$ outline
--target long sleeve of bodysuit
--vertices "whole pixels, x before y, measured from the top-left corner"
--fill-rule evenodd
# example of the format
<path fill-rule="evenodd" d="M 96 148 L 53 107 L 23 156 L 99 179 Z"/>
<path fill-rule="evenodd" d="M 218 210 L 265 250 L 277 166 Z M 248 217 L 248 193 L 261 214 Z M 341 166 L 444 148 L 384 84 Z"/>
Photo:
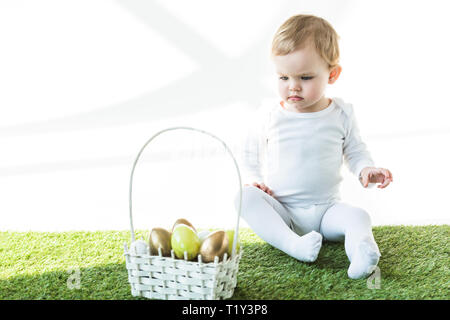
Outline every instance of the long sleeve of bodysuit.
<path fill-rule="evenodd" d="M 344 126 L 346 131 L 343 148 L 344 161 L 349 170 L 355 175 L 358 176 L 364 167 L 374 166 L 374 162 L 368 150 L 366 145 L 361 138 L 360 131 L 358 126 L 353 108 L 351 104 L 343 104 L 345 112 L 347 116 Z"/>

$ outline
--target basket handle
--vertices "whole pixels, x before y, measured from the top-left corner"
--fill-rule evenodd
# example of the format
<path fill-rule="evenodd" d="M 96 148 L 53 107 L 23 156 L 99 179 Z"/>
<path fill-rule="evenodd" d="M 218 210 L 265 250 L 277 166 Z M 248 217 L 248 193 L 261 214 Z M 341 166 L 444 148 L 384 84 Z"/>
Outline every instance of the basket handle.
<path fill-rule="evenodd" d="M 239 168 L 236 160 L 231 151 L 225 143 L 225 142 L 216 136 L 206 131 L 190 127 L 185 127 L 180 126 L 176 127 L 172 127 L 164 129 L 158 132 L 151 137 L 143 146 L 140 150 L 133 164 L 130 178 L 129 193 L 129 213 L 131 233 L 131 241 L 134 242 L 135 240 L 135 234 L 133 225 L 132 214 L 132 188 L 134 172 L 138 161 L 140 157 L 144 150 L 151 141 L 161 134 L 168 131 L 177 130 L 187 130 L 196 131 L 207 135 L 219 141 L 225 148 L 228 153 L 231 157 L 234 162 L 238 176 L 239 180 L 239 188 L 240 192 L 239 199 L 239 205 L 237 219 L 234 236 L 231 257 L 233 258 L 235 255 L 236 247 L 238 236 L 240 216 L 241 214 L 242 192 L 242 187 L 241 176 Z"/>

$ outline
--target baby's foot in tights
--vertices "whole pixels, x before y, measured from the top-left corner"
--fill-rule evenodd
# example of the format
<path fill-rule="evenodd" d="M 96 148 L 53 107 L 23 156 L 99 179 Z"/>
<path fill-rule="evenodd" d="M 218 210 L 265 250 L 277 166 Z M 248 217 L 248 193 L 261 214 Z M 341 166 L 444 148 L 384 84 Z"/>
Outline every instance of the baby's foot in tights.
<path fill-rule="evenodd" d="M 360 242 L 357 247 L 353 254 L 351 263 L 348 270 L 348 276 L 352 279 L 359 279 L 368 277 L 375 269 L 378 263 L 379 259 L 381 255 L 377 246 L 375 242 L 371 238 L 367 237 Z"/>
<path fill-rule="evenodd" d="M 291 249 L 287 253 L 297 259 L 304 262 L 313 262 L 316 260 L 322 245 L 322 234 L 312 231 L 307 234 L 299 237 L 297 242 L 291 243 Z"/>

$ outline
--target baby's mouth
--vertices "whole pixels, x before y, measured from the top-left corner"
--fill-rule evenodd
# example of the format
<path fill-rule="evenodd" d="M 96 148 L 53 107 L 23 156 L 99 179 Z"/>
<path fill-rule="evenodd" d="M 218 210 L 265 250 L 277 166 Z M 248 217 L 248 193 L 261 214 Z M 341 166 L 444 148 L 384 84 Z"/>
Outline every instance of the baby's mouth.
<path fill-rule="evenodd" d="M 289 95 L 288 100 L 296 101 L 300 101 L 304 99 L 303 98 L 298 96 L 290 96 Z"/>

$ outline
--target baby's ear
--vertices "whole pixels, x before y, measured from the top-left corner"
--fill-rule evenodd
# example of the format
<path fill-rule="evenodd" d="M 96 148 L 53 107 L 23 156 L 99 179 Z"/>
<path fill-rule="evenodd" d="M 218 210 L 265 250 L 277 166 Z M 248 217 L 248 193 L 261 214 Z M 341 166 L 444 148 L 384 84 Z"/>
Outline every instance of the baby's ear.
<path fill-rule="evenodd" d="M 331 84 L 335 83 L 336 81 L 339 77 L 342 70 L 342 67 L 339 65 L 337 65 L 330 70 L 328 83 Z"/>

